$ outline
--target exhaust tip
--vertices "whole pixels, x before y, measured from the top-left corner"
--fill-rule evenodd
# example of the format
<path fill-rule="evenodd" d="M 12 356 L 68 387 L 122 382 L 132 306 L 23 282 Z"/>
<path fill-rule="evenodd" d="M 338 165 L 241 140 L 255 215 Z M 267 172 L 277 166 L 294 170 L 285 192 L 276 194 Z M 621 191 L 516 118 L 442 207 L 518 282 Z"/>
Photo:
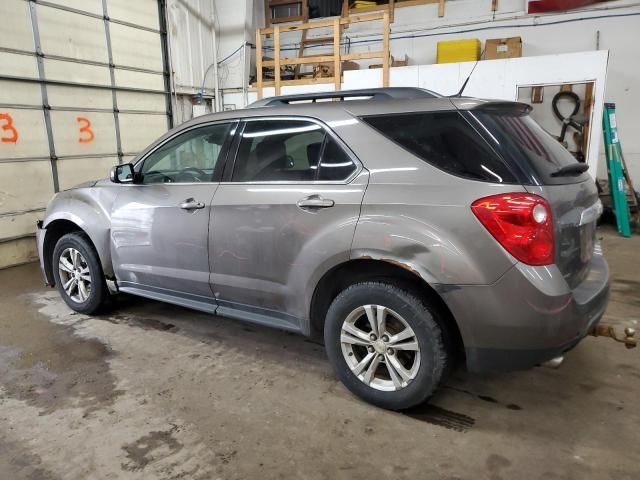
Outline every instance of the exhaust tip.
<path fill-rule="evenodd" d="M 542 362 L 542 366 L 549 368 L 557 369 L 558 368 L 563 364 L 564 360 L 564 356 L 559 356 L 554 358 L 543 363 Z"/>

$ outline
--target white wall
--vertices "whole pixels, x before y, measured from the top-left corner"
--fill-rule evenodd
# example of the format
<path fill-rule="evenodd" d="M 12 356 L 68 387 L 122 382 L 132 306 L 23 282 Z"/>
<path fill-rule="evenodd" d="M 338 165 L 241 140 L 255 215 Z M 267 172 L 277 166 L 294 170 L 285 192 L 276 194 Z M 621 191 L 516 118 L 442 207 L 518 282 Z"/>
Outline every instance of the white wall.
<path fill-rule="evenodd" d="M 214 46 L 213 31 L 217 31 L 217 58 L 220 63 L 219 74 L 220 88 L 228 88 L 241 87 L 243 82 L 242 71 L 242 56 L 240 52 L 223 61 L 247 41 L 253 43 L 256 25 L 262 26 L 264 21 L 261 9 L 257 10 L 253 8 L 253 0 L 169 0 L 167 9 L 169 38 L 174 83 L 176 92 L 180 94 L 196 94 L 200 92 L 203 84 L 203 75 L 207 72 L 204 84 L 206 97 L 213 95 L 214 83 Z M 247 73 L 250 59 L 247 55 Z"/>
<path fill-rule="evenodd" d="M 408 55 L 410 65 L 432 64 L 436 62 L 436 45 L 438 41 L 466 38 L 478 38 L 482 40 L 512 36 L 522 36 L 524 56 L 533 56 L 606 49 L 610 51 L 607 85 L 605 96 L 606 101 L 617 103 L 620 139 L 632 175 L 640 185 L 640 136 L 635 133 L 640 126 L 640 117 L 636 115 L 640 108 L 640 67 L 638 49 L 640 42 L 640 2 L 629 0 L 610 1 L 567 13 L 536 15 L 526 15 L 526 0 L 499 0 L 499 10 L 494 14 L 490 11 L 491 0 L 448 0 L 444 18 L 437 17 L 437 4 L 396 8 L 390 47 L 392 55 L 399 57 Z M 221 40 L 221 58 L 230 53 L 245 40 L 254 41 L 254 25 L 263 26 L 263 2 L 248 0 L 215 0 L 221 25 L 225 25 L 224 48 Z M 343 41 L 351 40 L 351 52 L 381 49 L 380 25 L 356 24 L 343 31 Z M 232 63 L 240 61 L 234 57 L 227 66 L 226 73 L 222 72 L 225 88 L 238 88 L 242 86 L 241 68 Z M 291 48 L 290 54 L 296 51 L 300 33 L 292 33 L 283 38 L 283 48 Z M 237 26 L 243 23 L 238 19 L 238 10 L 246 9 L 245 31 Z M 238 107 L 243 105 L 235 99 L 240 95 L 228 95 Z M 314 29 L 314 35 L 326 36 L 328 32 Z M 323 49 L 319 47 L 307 51 L 316 54 L 322 53 Z M 601 167 L 600 175 L 605 174 Z"/>
<path fill-rule="evenodd" d="M 606 84 L 606 72 L 608 57 L 608 51 L 592 51 L 483 61 L 479 63 L 469 62 L 400 67 L 390 68 L 390 86 L 415 86 L 448 95 L 455 95 L 468 77 L 469 79 L 463 94 L 473 97 L 513 101 L 518 99 L 519 88 L 528 85 L 549 85 L 581 83 L 585 81 L 594 82 L 592 119 L 601 119 L 604 100 L 604 88 Z M 347 71 L 344 75 L 343 89 L 382 87 L 382 70 L 378 68 L 374 69 Z M 601 133 L 600 128 L 591 130 L 586 158 L 590 174 L 596 179 L 598 170 Z M 473 75 L 469 77 L 474 68 Z"/>

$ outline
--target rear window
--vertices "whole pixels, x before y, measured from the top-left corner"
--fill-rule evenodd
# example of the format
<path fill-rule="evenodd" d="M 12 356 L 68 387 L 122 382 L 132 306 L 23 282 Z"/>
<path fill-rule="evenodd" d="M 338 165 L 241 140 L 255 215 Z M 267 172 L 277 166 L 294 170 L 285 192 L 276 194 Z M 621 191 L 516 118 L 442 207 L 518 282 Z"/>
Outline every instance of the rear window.
<path fill-rule="evenodd" d="M 561 176 L 553 177 L 552 174 L 562 167 L 578 162 L 573 155 L 528 115 L 517 111 L 496 109 L 484 111 L 469 111 L 468 114 L 480 123 L 487 134 L 487 141 L 511 164 L 529 178 L 529 183 L 544 185 L 578 183 L 590 178 L 586 172 L 579 175 Z"/>
<path fill-rule="evenodd" d="M 476 180 L 497 183 L 517 183 L 516 179 L 508 167 L 462 115 L 456 111 L 446 111 L 444 112 L 428 112 L 396 114 L 364 117 L 363 120 L 381 133 L 426 162 L 455 175 Z"/>

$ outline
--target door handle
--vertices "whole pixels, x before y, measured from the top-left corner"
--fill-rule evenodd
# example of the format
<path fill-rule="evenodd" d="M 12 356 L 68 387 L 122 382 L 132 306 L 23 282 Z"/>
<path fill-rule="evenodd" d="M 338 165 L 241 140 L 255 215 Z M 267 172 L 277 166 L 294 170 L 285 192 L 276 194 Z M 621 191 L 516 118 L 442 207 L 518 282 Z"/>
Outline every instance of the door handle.
<path fill-rule="evenodd" d="M 297 206 L 302 209 L 314 209 L 329 208 L 334 206 L 335 202 L 331 199 L 327 199 L 319 195 L 312 195 L 301 199 L 297 202 Z"/>
<path fill-rule="evenodd" d="M 185 210 L 189 210 L 202 209 L 206 206 L 201 202 L 197 202 L 194 198 L 189 198 L 184 201 L 180 204 L 180 208 Z"/>

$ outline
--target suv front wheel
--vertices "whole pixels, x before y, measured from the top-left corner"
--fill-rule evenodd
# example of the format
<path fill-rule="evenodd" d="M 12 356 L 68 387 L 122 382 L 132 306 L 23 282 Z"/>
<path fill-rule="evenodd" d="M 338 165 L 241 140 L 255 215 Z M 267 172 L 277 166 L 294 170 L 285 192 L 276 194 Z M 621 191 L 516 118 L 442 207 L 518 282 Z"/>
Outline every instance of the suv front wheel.
<path fill-rule="evenodd" d="M 338 377 L 349 390 L 366 401 L 381 407 L 394 410 L 404 409 L 423 402 L 435 391 L 442 377 L 447 358 L 441 330 L 428 306 L 417 296 L 392 284 L 377 282 L 366 282 L 352 285 L 340 293 L 331 304 L 327 314 L 324 331 L 325 347 L 330 361 Z"/>
<path fill-rule="evenodd" d="M 52 265 L 55 282 L 60 294 L 67 305 L 74 311 L 85 314 L 93 314 L 99 311 L 105 304 L 109 296 L 99 258 L 87 236 L 79 232 L 74 232 L 62 236 L 57 242 L 53 252 Z"/>

